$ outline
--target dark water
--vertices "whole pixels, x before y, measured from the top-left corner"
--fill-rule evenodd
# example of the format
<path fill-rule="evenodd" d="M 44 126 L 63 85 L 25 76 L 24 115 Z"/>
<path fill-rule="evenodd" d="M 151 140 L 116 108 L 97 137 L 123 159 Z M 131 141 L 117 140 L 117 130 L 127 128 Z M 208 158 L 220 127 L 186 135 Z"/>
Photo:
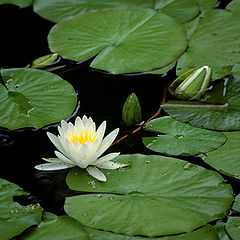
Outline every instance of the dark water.
<path fill-rule="evenodd" d="M 103 120 L 107 120 L 107 130 L 110 131 L 117 127 L 121 128 L 119 136 L 124 135 L 133 129 L 124 127 L 121 122 L 121 112 L 123 104 L 129 94 L 135 92 L 139 98 L 143 114 L 143 120 L 146 120 L 156 112 L 159 107 L 165 82 L 171 82 L 175 77 L 175 68 L 164 77 L 153 75 L 113 75 L 89 69 L 90 60 L 78 65 L 73 63 L 64 61 L 67 65 L 65 71 L 59 70 L 57 73 L 64 79 L 70 82 L 74 87 L 78 95 L 79 105 L 70 120 L 74 120 L 77 115 L 82 116 L 85 114 L 92 117 L 98 126 Z M 45 132 L 49 131 L 56 134 L 56 124 L 37 130 L 29 128 L 17 130 L 8 130 L 0 127 L 0 144 L 1 158 L 0 177 L 20 185 L 28 194 L 22 197 L 18 197 L 16 200 L 23 204 L 35 203 L 38 202 L 47 210 L 59 214 L 63 214 L 63 209 L 64 197 L 70 193 L 65 183 L 65 176 L 68 171 L 45 173 L 34 170 L 34 166 L 42 162 L 41 157 L 53 157 L 55 148 L 48 138 Z M 47 35 L 49 31 L 54 24 L 41 18 L 32 11 L 32 8 L 20 9 L 18 7 L 10 5 L 0 6 L 1 27 L 1 39 L 3 42 L 1 45 L 0 66 L 6 68 L 19 67 L 23 67 L 36 58 L 46 54 L 50 53 L 47 43 Z M 137 153 L 149 154 L 153 152 L 145 148 L 141 141 L 141 134 L 150 134 L 142 132 L 114 146 L 111 150 L 123 153 Z M 239 193 L 240 185 L 239 181 L 224 176 L 227 182 L 232 184 L 235 194 Z M 183 158 L 191 162 L 196 163 L 209 169 L 212 169 L 197 158 Z M 229 1 L 221 1 L 219 7 L 224 8 Z M 77 69 L 70 71 L 69 70 L 77 67 Z"/>

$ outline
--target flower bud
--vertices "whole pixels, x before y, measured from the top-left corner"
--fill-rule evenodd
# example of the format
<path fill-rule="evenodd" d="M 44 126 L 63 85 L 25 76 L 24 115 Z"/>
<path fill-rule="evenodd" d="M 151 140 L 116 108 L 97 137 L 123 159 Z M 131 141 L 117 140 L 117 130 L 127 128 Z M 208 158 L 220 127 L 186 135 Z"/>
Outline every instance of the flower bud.
<path fill-rule="evenodd" d="M 34 68 L 41 69 L 47 67 L 52 64 L 57 60 L 58 56 L 58 54 L 54 53 L 52 54 L 50 54 L 46 55 L 34 60 L 32 63 L 27 65 L 26 67 L 30 68 Z"/>
<path fill-rule="evenodd" d="M 141 108 L 138 98 L 135 93 L 133 93 L 129 95 L 124 104 L 122 111 L 122 119 L 125 125 L 126 124 L 128 126 L 134 125 L 140 123 L 142 119 Z"/>
<path fill-rule="evenodd" d="M 209 85 L 211 78 L 211 68 L 208 66 L 204 66 L 196 70 L 192 69 L 181 75 L 176 79 L 175 79 L 169 87 L 169 92 L 177 98 L 180 99 L 185 100 L 189 100 L 198 99 L 207 89 Z"/>

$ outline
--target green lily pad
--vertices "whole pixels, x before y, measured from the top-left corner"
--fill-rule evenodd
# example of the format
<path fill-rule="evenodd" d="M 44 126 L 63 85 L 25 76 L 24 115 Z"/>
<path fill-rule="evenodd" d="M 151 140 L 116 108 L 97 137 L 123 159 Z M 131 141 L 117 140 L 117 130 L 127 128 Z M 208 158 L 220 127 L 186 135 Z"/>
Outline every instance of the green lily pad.
<path fill-rule="evenodd" d="M 172 155 L 191 156 L 201 153 L 205 153 L 210 151 L 216 149 L 226 142 L 226 138 L 224 134 L 194 127 L 193 127 L 188 124 L 177 121 L 169 116 L 155 119 L 151 121 L 147 124 L 146 129 L 152 130 L 156 132 L 162 134 L 155 137 L 144 137 L 143 142 L 146 147 L 154 151 Z"/>
<path fill-rule="evenodd" d="M 233 240 L 239 240 L 240 232 L 240 217 L 228 217 L 228 220 L 225 226 L 225 228 L 228 234 L 231 238 Z"/>
<path fill-rule="evenodd" d="M 34 0 L 0 0 L 0 5 L 5 4 L 12 4 L 16 5 L 21 8 L 23 8 L 28 7 L 32 5 L 32 1 Z"/>
<path fill-rule="evenodd" d="M 157 237 L 153 238 L 143 237 L 138 237 L 123 235 L 103 231 L 99 230 L 89 229 L 91 228 L 86 228 L 87 231 L 92 240 L 143 240 L 219 240 L 218 236 L 214 228 L 210 225 L 205 225 L 205 226 L 193 232 L 173 236 Z"/>
<path fill-rule="evenodd" d="M 240 138 L 240 132 L 225 132 L 226 138 L 227 136 L 227 141 L 223 146 L 216 150 L 208 153 L 206 155 L 202 156 L 202 159 L 211 166 L 216 169 L 220 172 L 238 179 L 240 179 L 240 150 L 239 146 Z"/>
<path fill-rule="evenodd" d="M 57 216 L 53 214 L 46 212 L 45 212 L 43 217 L 44 217 L 42 222 L 35 228 L 29 231 L 20 238 L 20 239 L 25 240 L 31 240 L 35 239 L 40 240 L 44 240 L 48 239 L 55 240 L 90 240 L 89 236 L 88 235 L 81 224 L 81 223 L 72 218 L 68 216 Z"/>
<path fill-rule="evenodd" d="M 234 202 L 232 208 L 234 211 L 240 212 L 240 194 L 239 194 L 235 197 Z"/>
<path fill-rule="evenodd" d="M 61 22 L 55 25 L 50 32 L 48 36 L 48 40 L 51 51 L 57 53 L 63 57 L 69 59 L 76 61 L 83 61 L 98 54 L 92 62 L 90 67 L 110 72 L 114 74 L 140 72 L 148 71 L 166 66 L 175 61 L 184 51 L 187 46 L 187 42 L 185 32 L 183 27 L 170 17 L 161 13 L 157 13 L 153 10 L 149 9 L 129 8 L 115 8 L 117 9 L 103 10 L 79 15 Z"/>
<path fill-rule="evenodd" d="M 34 11 L 44 18 L 54 22 L 58 22 L 68 17 L 73 16 L 78 14 L 82 14 L 90 11 L 106 9 L 118 7 L 123 7 L 148 8 L 157 10 L 162 12 L 172 17 L 181 22 L 185 22 L 190 20 L 197 16 L 199 12 L 199 6 L 198 2 L 202 2 L 203 1 L 189 0 L 147 0 L 149 1 L 143 0 L 85 0 L 50 0 L 52 1 L 44 0 L 35 0 L 34 3 Z M 212 5 L 211 3 L 207 3 L 206 6 Z M 209 2 L 217 2 L 213 0 Z"/>
<path fill-rule="evenodd" d="M 77 99 L 75 91 L 71 85 L 56 75 L 55 74 L 40 70 L 23 68 L 15 69 L 1 69 L 1 75 L 5 84 L 5 85 L 0 84 L 0 126 L 13 129 L 28 127 L 40 128 L 44 126 L 70 117 L 76 105 Z"/>
<path fill-rule="evenodd" d="M 0 179 L 0 224 L 1 240 L 8 240 L 13 237 L 20 234 L 26 229 L 31 226 L 36 225 L 40 223 L 42 214 L 42 208 L 38 205 L 34 205 L 22 206 L 16 202 L 13 201 L 13 196 L 18 196 L 26 193 L 18 186 L 3 179 Z"/>
<path fill-rule="evenodd" d="M 64 209 L 68 215 L 76 219 L 86 226 L 95 229 L 100 229 L 116 233 L 130 235 L 140 235 L 152 237 L 157 236 L 189 232 L 213 220 L 223 218 L 227 213 L 232 201 L 232 191 L 230 185 L 225 184 L 222 177 L 217 173 L 189 163 L 182 160 L 160 156 L 134 154 L 130 155 L 122 155 L 117 158 L 118 162 L 130 163 L 131 167 L 118 170 L 107 170 L 103 172 L 107 175 L 108 181 L 103 183 L 94 180 L 79 168 L 73 168 L 67 176 L 67 183 L 71 189 L 81 191 L 89 192 L 89 194 L 81 195 L 67 198 Z"/>
<path fill-rule="evenodd" d="M 240 130 L 240 79 L 234 78 L 236 79 L 229 78 L 227 84 L 225 95 L 225 103 L 218 104 L 210 103 L 205 103 L 189 101 L 169 101 L 161 105 L 164 110 L 172 117 L 180 121 L 189 123 L 194 126 L 199 127 L 205 128 L 213 130 L 226 131 Z"/>
<path fill-rule="evenodd" d="M 199 22 L 198 26 L 192 35 L 189 44 L 187 51 L 181 56 L 178 62 L 177 69 L 177 76 L 193 68 L 198 68 L 208 64 L 212 69 L 212 75 L 213 79 L 219 79 L 227 75 L 231 74 L 232 67 L 237 63 L 239 63 L 240 55 L 240 36 L 239 34 L 240 30 L 240 26 L 239 24 L 240 20 L 239 13 L 240 9 L 240 4 L 237 10 L 236 8 L 235 10 L 238 14 L 236 14 L 226 10 L 216 9 L 206 12 Z"/>

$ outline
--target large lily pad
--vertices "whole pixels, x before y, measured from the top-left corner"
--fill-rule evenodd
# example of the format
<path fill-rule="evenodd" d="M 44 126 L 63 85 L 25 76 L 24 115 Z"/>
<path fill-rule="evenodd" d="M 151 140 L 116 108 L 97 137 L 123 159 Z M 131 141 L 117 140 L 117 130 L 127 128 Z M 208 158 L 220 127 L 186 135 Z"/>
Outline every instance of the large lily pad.
<path fill-rule="evenodd" d="M 44 0 L 35 0 L 34 3 L 34 11 L 43 17 L 54 22 L 58 22 L 68 17 L 73 16 L 78 14 L 82 14 L 90 11 L 106 9 L 118 7 L 123 7 L 148 8 L 157 10 L 169 15 L 170 16 L 181 22 L 185 22 L 189 20 L 194 18 L 199 12 L 199 8 L 198 1 L 202 5 L 202 1 L 190 0 L 147 0 L 149 1 L 143 0 L 86 0 L 50 0 L 52 1 Z M 213 0 L 206 4 L 204 4 L 210 6 L 217 1 Z"/>
<path fill-rule="evenodd" d="M 40 240 L 44 240 L 48 239 L 55 240 L 90 240 L 89 236 L 88 235 L 82 226 L 81 223 L 72 218 L 68 216 L 56 216 L 56 215 L 45 212 L 44 215 L 43 221 L 35 228 L 29 231 L 20 238 L 20 239 L 25 240 L 31 240 L 35 239 Z"/>
<path fill-rule="evenodd" d="M 21 233 L 30 226 L 39 224 L 41 220 L 42 213 L 42 209 L 37 205 L 22 206 L 16 202 L 13 201 L 13 196 L 18 196 L 26 193 L 18 186 L 3 179 L 0 179 L 0 224 L 1 240 L 8 240 L 13 237 Z"/>
<path fill-rule="evenodd" d="M 211 166 L 219 171 L 227 175 L 240 179 L 240 150 L 239 146 L 240 138 L 240 132 L 225 132 L 226 138 L 227 136 L 227 141 L 223 146 L 216 150 L 208 153 L 202 157 L 203 160 Z"/>
<path fill-rule="evenodd" d="M 89 192 L 89 194 L 76 196 L 67 198 L 65 206 L 65 210 L 68 215 L 78 220 L 84 225 L 96 229 L 100 229 L 116 233 L 132 235 L 157 236 L 189 232 L 215 219 L 223 218 L 227 213 L 232 201 L 232 191 L 230 186 L 225 184 L 222 177 L 215 172 L 207 170 L 196 165 L 190 165 L 185 161 L 177 159 L 151 155 L 147 156 L 138 154 L 122 155 L 117 158 L 117 161 L 130 163 L 131 167 L 118 170 L 106 170 L 105 173 L 108 177 L 108 181 L 105 184 L 94 180 L 79 168 L 73 168 L 67 176 L 67 183 L 71 189 L 76 190 Z"/>
<path fill-rule="evenodd" d="M 70 117 L 76 105 L 77 99 L 75 91 L 71 85 L 56 75 L 45 71 L 32 69 L 21 68 L 17 69 L 1 69 L 1 75 L 5 84 L 5 85 L 0 84 L 0 126 L 12 129 L 27 127 L 31 127 L 40 128 L 48 124 L 60 121 L 61 120 Z"/>
<path fill-rule="evenodd" d="M 160 134 L 155 137 L 144 137 L 143 142 L 146 146 L 148 148 L 155 151 L 172 155 L 190 156 L 195 155 L 201 153 L 205 153 L 215 149 L 221 146 L 227 140 L 224 134 L 194 127 L 193 127 L 188 124 L 177 121 L 169 116 L 155 119 L 151 121 L 147 124 L 146 129 L 155 131 Z"/>
<path fill-rule="evenodd" d="M 180 121 L 189 123 L 194 126 L 199 127 L 215 130 L 225 131 L 236 130 L 240 130 L 240 79 L 234 78 L 229 78 L 228 81 L 225 94 L 225 103 L 223 104 L 205 103 L 189 101 L 169 101 L 161 105 L 164 110 L 171 116 L 176 119 Z"/>
<path fill-rule="evenodd" d="M 157 13 L 153 10 L 149 9 L 129 8 L 115 8 L 117 9 L 103 10 L 79 15 L 56 24 L 49 33 L 48 38 L 50 49 L 65 58 L 77 61 L 82 61 L 98 54 L 91 64 L 92 68 L 108 71 L 114 74 L 150 71 L 154 69 L 163 67 L 175 61 L 183 52 L 187 45 L 186 35 L 183 27 L 170 17 L 161 13 Z"/>
<path fill-rule="evenodd" d="M 104 231 L 87 228 L 86 229 L 90 236 L 91 240 L 138 240 L 219 240 L 218 236 L 214 228 L 210 225 L 205 225 L 205 226 L 193 232 L 173 236 L 157 237 L 153 238 L 145 237 L 138 237 L 123 235 L 113 233 Z"/>
<path fill-rule="evenodd" d="M 240 20 L 239 14 L 240 8 L 240 4 L 236 5 L 239 9 L 234 8 L 235 10 L 233 13 L 229 11 L 225 10 L 215 9 L 207 12 L 204 16 L 200 21 L 197 28 L 190 39 L 188 48 L 186 52 L 182 55 L 178 62 L 177 69 L 177 74 L 179 75 L 184 72 L 190 69 L 194 68 L 198 68 L 202 66 L 207 65 L 212 68 L 212 75 L 213 79 L 218 79 L 230 74 L 234 64 L 239 63 L 240 55 L 240 34 L 239 36 L 240 28 L 239 22 Z"/>

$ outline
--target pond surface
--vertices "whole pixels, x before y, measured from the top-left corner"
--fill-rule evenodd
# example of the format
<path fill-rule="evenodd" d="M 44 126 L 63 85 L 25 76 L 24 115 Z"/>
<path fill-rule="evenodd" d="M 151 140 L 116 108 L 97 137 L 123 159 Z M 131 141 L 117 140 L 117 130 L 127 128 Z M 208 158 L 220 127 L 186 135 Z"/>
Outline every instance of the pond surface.
<path fill-rule="evenodd" d="M 86 115 L 93 118 L 98 126 L 102 121 L 107 120 L 107 130 L 108 132 L 120 126 L 120 132 L 118 138 L 130 132 L 139 126 L 129 127 L 124 126 L 121 120 L 121 113 L 124 102 L 130 93 L 136 93 L 141 104 L 144 122 L 150 117 L 159 109 L 165 83 L 171 83 L 175 78 L 175 69 L 170 70 L 166 76 L 133 74 L 131 75 L 114 75 L 90 69 L 89 66 L 91 59 L 79 64 L 61 59 L 59 63 L 65 63 L 67 66 L 62 70 L 56 70 L 57 74 L 72 84 L 78 95 L 78 106 L 69 120 L 73 121 L 76 116 L 81 116 Z M 65 177 L 68 171 L 53 172 L 47 173 L 38 171 L 34 169 L 35 165 L 42 163 L 42 157 L 52 157 L 55 149 L 53 145 L 49 140 L 46 134 L 47 131 L 57 134 L 57 124 L 53 124 L 38 130 L 27 128 L 16 130 L 8 130 L 0 127 L 0 146 L 2 158 L 1 157 L 2 164 L 0 170 L 0 177 L 17 184 L 29 193 L 25 196 L 16 198 L 21 204 L 40 203 L 44 209 L 57 214 L 64 214 L 63 205 L 66 197 L 75 193 L 69 190 L 65 182 Z M 31 8 L 22 9 L 9 5 L 0 6 L 1 23 L 2 21 L 1 31 L 1 39 L 3 40 L 0 59 L 0 66 L 4 68 L 21 67 L 25 66 L 34 59 L 49 53 L 49 51 L 46 39 L 49 31 L 54 24 L 48 21 L 43 19 L 34 13 Z M 142 131 L 111 147 L 111 151 L 119 151 L 123 154 L 131 153 L 154 154 L 151 150 L 147 149 L 142 142 L 141 137 L 154 135 L 150 132 Z M 222 175 L 226 181 L 232 185 L 235 197 L 240 191 L 240 183 L 238 180 Z M 178 157 L 193 163 L 203 166 L 208 169 L 213 169 L 197 157 Z M 223 8 L 227 2 L 222 2 L 219 6 Z M 228 214 L 239 216 L 235 211 Z M 171 99 L 170 94 L 166 98 Z M 159 83 L 156 88 L 156 81 Z M 164 112 L 160 114 L 163 116 Z"/>

